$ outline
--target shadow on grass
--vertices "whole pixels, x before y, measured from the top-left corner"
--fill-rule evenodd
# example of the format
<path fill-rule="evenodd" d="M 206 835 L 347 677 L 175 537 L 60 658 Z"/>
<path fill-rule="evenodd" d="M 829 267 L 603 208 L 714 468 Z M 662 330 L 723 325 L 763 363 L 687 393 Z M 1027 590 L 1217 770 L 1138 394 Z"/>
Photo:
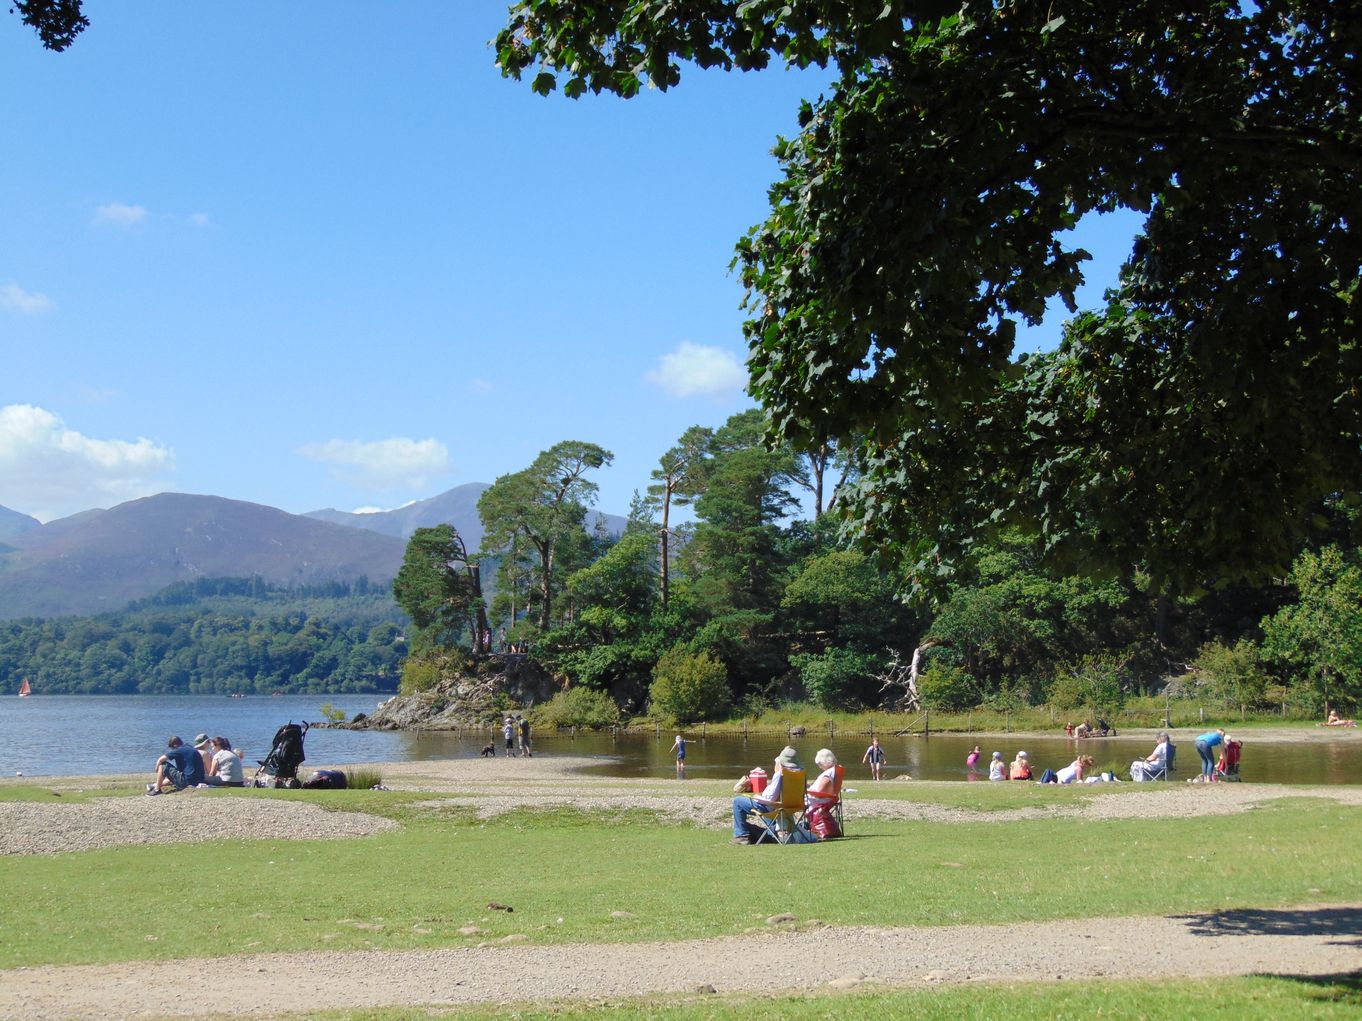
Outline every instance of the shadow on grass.
<path fill-rule="evenodd" d="M 1315 1001 L 1362 1006 L 1362 971 L 1328 975 L 1304 976 L 1290 976 L 1268 975 L 1259 976 L 1285 985 L 1299 987 L 1299 991 L 1303 998 Z"/>
<path fill-rule="evenodd" d="M 1207 936 L 1242 935 L 1295 936 L 1317 936 L 1334 937 L 1333 942 L 1350 945 L 1362 945 L 1362 913 L 1354 908 L 1326 908 L 1308 909 L 1252 909 L 1232 910 L 1214 913 L 1176 916 L 1179 920 L 1185 921 L 1193 934 Z"/>

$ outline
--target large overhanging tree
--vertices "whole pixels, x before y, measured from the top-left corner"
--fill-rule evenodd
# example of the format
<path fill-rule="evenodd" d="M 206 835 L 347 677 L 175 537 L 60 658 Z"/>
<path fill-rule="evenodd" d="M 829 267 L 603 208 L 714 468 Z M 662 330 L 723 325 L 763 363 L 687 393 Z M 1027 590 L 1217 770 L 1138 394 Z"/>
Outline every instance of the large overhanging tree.
<path fill-rule="evenodd" d="M 848 446 L 859 482 L 843 503 L 851 529 L 880 551 L 905 559 L 919 585 L 947 576 L 978 542 L 1008 522 L 1039 530 L 1054 556 L 1097 569 L 1143 569 L 1163 593 L 1281 570 L 1331 500 L 1357 501 L 1362 471 L 1362 366 L 1356 305 L 1362 256 L 1362 130 L 1355 102 L 1362 70 L 1362 5 L 1354 0 L 1197 4 L 1056 0 L 955 4 L 907 0 L 521 0 L 496 43 L 501 68 L 541 91 L 634 93 L 678 84 L 683 63 L 747 71 L 778 62 L 836 70 L 830 93 L 801 110 L 801 134 L 775 147 L 783 169 L 767 219 L 740 241 L 738 261 L 748 293 L 751 389 L 769 411 L 776 435 L 804 449 L 831 438 Z M 1016 323 L 1037 323 L 1051 298 L 1073 307 L 1085 255 L 1063 237 L 1085 214 L 1123 208 L 1148 214 L 1108 305 L 1073 319 L 1057 352 L 1015 357 Z"/>

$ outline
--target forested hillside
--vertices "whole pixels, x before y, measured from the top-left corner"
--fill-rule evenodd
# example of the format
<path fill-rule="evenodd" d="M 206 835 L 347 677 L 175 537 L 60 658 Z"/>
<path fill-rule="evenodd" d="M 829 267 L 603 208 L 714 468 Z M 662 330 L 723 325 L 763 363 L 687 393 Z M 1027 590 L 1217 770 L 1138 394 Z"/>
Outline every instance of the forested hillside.
<path fill-rule="evenodd" d="M 135 693 L 248 694 L 380 691 L 394 689 L 404 647 L 403 618 L 385 587 L 340 583 L 286 589 L 253 579 L 206 579 L 172 586 L 121 611 L 88 617 L 0 622 L 0 680 L 11 693 L 26 676 L 37 693 Z"/>
<path fill-rule="evenodd" d="M 921 578 L 903 557 L 887 568 L 842 539 L 835 495 L 853 481 L 838 450 L 826 444 L 810 452 L 765 446 L 761 412 L 736 415 L 717 431 L 694 427 L 661 457 L 620 538 L 586 529 L 585 510 L 596 494 L 592 474 L 609 466 L 610 453 L 589 443 L 564 442 L 542 453 L 529 468 L 500 478 L 479 501 L 485 533 L 482 549 L 465 549 L 449 527 L 417 530 L 398 576 L 396 596 L 415 624 L 403 688 L 413 691 L 438 679 L 452 645 L 469 644 L 485 608 L 493 645 L 525 648 L 568 686 L 600 692 L 622 710 L 697 721 L 804 699 L 830 710 L 886 706 L 958 710 L 981 705 L 1010 710 L 1044 704 L 1063 710 L 1116 710 L 1132 698 L 1148 696 L 1312 716 L 1328 704 L 1352 705 L 1362 694 L 1362 568 L 1353 535 L 1353 511 L 1339 502 L 1321 508 L 1328 527 L 1312 542 L 1301 540 L 1290 573 L 1261 585 L 1226 585 L 1211 574 L 1198 593 L 1176 598 L 1162 592 L 1138 563 L 1108 577 L 1057 571 L 1046 561 L 1043 539 L 1010 527 L 997 529 L 968 562 L 937 578 Z M 480 566 L 496 567 L 496 596 L 484 601 Z M 912 692 L 906 684 L 915 655 L 920 669 Z M 691 507 L 692 521 L 676 523 L 681 506 Z"/>

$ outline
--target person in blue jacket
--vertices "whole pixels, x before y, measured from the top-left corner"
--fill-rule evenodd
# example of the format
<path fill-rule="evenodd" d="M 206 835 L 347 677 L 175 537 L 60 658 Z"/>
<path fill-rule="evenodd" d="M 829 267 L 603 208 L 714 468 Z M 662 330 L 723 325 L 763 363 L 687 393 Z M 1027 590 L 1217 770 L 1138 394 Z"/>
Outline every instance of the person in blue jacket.
<path fill-rule="evenodd" d="M 202 757 L 193 747 L 186 745 L 177 735 L 169 738 L 167 751 L 156 760 L 155 782 L 147 785 L 146 792 L 148 796 L 161 794 L 166 785 L 170 785 L 176 791 L 206 782 Z"/>
<path fill-rule="evenodd" d="M 1225 740 L 1226 732 L 1222 729 L 1217 729 L 1200 735 L 1195 742 L 1195 747 L 1202 761 L 1202 767 L 1201 782 L 1211 782 L 1214 776 L 1215 760 L 1213 749 L 1222 744 Z"/>

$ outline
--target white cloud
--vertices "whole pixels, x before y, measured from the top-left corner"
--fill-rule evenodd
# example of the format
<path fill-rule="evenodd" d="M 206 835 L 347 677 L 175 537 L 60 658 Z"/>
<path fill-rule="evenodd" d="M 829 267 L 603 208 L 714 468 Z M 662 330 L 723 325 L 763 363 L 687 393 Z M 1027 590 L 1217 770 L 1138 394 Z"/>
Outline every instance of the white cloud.
<path fill-rule="evenodd" d="M 99 207 L 95 213 L 95 224 L 125 227 L 134 225 L 143 221 L 148 215 L 147 209 L 140 205 L 131 205 L 119 202 L 113 202 Z"/>
<path fill-rule="evenodd" d="M 15 404 L 0 407 L 0 504 L 44 520 L 95 507 L 104 507 L 167 489 L 164 476 L 175 468 L 173 451 L 144 437 L 133 441 L 91 438 L 68 428 L 58 415 L 34 405 Z"/>
<path fill-rule="evenodd" d="M 11 282 L 0 287 L 0 307 L 26 315 L 37 315 L 55 309 L 55 303 L 45 294 L 26 291 L 15 283 Z"/>
<path fill-rule="evenodd" d="M 741 392 L 747 381 L 747 373 L 742 363 L 733 353 L 718 347 L 700 345 L 687 341 L 681 343 L 677 350 L 661 357 L 657 366 L 645 374 L 644 379 L 676 397 L 707 396 L 713 398 L 725 398 Z"/>
<path fill-rule="evenodd" d="M 198 212 L 190 215 L 187 219 L 188 224 L 193 227 L 204 228 L 213 225 L 209 214 Z"/>
<path fill-rule="evenodd" d="M 494 390 L 494 384 L 486 379 L 480 378 L 474 378 L 469 381 L 468 386 L 470 390 L 476 393 L 488 393 Z"/>
<path fill-rule="evenodd" d="M 298 452 L 306 458 L 332 466 L 332 475 L 357 485 L 385 487 L 399 485 L 423 489 L 431 477 L 448 471 L 450 467 L 449 451 L 444 444 L 432 438 L 423 440 L 396 437 L 385 440 L 365 442 L 334 439 L 301 447 Z"/>

